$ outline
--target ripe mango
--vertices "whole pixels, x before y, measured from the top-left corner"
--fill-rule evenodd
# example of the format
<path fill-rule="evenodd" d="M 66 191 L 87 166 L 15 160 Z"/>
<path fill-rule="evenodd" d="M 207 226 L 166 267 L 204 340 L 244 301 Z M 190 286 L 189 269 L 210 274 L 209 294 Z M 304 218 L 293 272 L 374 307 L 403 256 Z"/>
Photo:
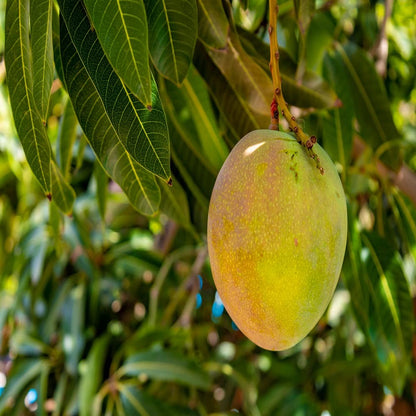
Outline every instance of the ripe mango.
<path fill-rule="evenodd" d="M 312 330 L 327 308 L 339 278 L 346 246 L 347 226 L 346 200 L 340 179 L 333 163 L 325 151 L 316 143 L 313 148 L 324 170 L 322 175 L 304 148 L 289 134 L 271 130 L 256 130 L 243 137 L 233 149 L 219 172 L 210 200 L 207 235 L 209 255 L 213 277 L 220 296 L 228 313 L 241 331 L 258 346 L 270 350 L 282 350 L 290 348 L 301 340 Z"/>

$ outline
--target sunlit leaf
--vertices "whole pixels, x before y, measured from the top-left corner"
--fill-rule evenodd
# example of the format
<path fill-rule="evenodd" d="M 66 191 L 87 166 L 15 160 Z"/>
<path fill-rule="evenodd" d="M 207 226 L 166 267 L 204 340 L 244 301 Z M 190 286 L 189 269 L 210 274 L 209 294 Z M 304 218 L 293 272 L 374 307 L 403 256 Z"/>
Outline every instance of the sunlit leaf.
<path fill-rule="evenodd" d="M 30 19 L 31 21 L 30 34 L 33 58 L 33 92 L 35 101 L 43 121 L 46 122 L 51 88 L 54 74 L 52 36 L 52 11 L 53 5 L 52 0 L 37 0 L 30 3 Z"/>
<path fill-rule="evenodd" d="M 157 210 L 160 200 L 160 191 L 153 176 L 131 157 L 114 126 L 107 114 L 101 99 L 94 84 L 89 76 L 72 43 L 63 21 L 61 27 L 61 34 L 62 56 L 64 63 L 64 73 L 69 94 L 80 123 L 86 134 L 90 143 L 100 162 L 109 175 L 117 182 L 124 191 L 134 207 L 145 214 L 152 214 Z"/>
<path fill-rule="evenodd" d="M 85 0 L 85 4 L 103 49 L 114 69 L 127 86 L 140 100 L 146 106 L 150 106 L 152 101 L 151 96 L 151 83 L 148 48 L 148 36 L 146 11 L 142 0 Z"/>
<path fill-rule="evenodd" d="M 178 85 L 182 83 L 187 74 L 191 62 L 197 36 L 198 28 L 197 5 L 195 0 L 145 0 L 149 29 L 149 47 L 153 63 L 157 69 L 162 75 Z"/>
<path fill-rule="evenodd" d="M 59 0 L 60 7 L 69 35 L 83 65 L 89 76 L 103 108 L 99 115 L 109 119 L 121 142 L 133 159 L 150 172 L 166 180 L 170 177 L 169 139 L 165 117 L 158 93 L 156 84 L 152 81 L 152 110 L 150 111 L 131 93 L 115 72 L 106 58 L 94 31 L 90 30 L 90 24 L 81 0 Z M 67 45 L 61 41 L 61 54 L 63 59 L 63 48 Z M 71 99 L 74 100 L 74 92 L 70 92 Z M 68 69 L 67 60 L 63 63 Z M 75 71 L 70 71 L 76 76 Z M 91 140 L 88 133 L 87 138 Z M 93 129 L 97 128 L 93 125 Z"/>

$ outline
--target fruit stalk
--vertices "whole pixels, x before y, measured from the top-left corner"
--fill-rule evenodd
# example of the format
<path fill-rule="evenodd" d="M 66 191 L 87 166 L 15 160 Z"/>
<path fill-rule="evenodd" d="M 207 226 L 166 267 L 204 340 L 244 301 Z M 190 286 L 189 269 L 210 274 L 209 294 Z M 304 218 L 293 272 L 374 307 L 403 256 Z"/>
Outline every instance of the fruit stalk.
<path fill-rule="evenodd" d="M 291 113 L 284 98 L 282 90 L 280 70 L 279 67 L 279 48 L 277 36 L 277 25 L 278 9 L 277 0 L 269 0 L 269 25 L 268 30 L 270 42 L 270 58 L 269 67 L 271 72 L 273 83 L 273 100 L 271 106 L 271 121 L 269 129 L 275 130 L 279 130 L 279 109 L 280 109 L 282 116 L 287 120 L 290 130 L 294 132 L 298 142 L 304 146 L 308 152 L 311 158 L 315 159 L 316 166 L 323 175 L 324 171 L 320 164 L 319 158 L 312 149 L 317 140 L 315 136 L 308 136 L 302 129 L 297 122 L 295 117 Z"/>

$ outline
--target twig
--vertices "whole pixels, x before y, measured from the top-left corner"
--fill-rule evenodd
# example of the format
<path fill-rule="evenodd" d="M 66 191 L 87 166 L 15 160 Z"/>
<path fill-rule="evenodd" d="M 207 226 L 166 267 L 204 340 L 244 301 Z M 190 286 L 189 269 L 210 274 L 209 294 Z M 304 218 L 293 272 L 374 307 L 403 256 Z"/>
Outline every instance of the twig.
<path fill-rule="evenodd" d="M 279 130 L 279 107 L 283 117 L 287 120 L 290 130 L 294 132 L 299 143 L 305 147 L 311 158 L 315 160 L 316 166 L 323 175 L 324 169 L 321 167 L 319 159 L 315 152 L 312 149 L 317 140 L 315 136 L 308 136 L 302 129 L 297 122 L 295 117 L 291 113 L 283 96 L 280 71 L 279 66 L 279 49 L 277 35 L 277 26 L 278 6 L 276 0 L 269 0 L 269 26 L 268 30 L 270 41 L 270 60 L 269 67 L 272 75 L 273 85 L 273 100 L 271 106 L 271 123 L 269 128 L 273 130 Z"/>

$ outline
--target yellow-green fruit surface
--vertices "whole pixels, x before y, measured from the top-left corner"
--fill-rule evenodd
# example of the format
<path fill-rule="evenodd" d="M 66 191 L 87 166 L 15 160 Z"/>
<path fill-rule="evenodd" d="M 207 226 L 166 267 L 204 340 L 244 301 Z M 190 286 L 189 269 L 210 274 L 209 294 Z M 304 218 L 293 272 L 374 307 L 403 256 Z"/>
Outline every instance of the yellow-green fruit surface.
<path fill-rule="evenodd" d="M 260 347 L 271 350 L 283 350 L 291 347 L 300 341 L 312 330 L 327 308 L 338 281 L 345 253 L 347 230 L 347 216 L 345 194 L 335 166 L 325 151 L 316 143 L 313 148 L 325 170 L 323 176 L 303 147 L 289 134 L 270 130 L 257 130 L 248 134 L 237 143 L 226 160 L 217 178 L 211 197 L 208 218 L 208 249 L 213 276 L 217 289 L 227 311 L 240 330 L 250 339 Z"/>

